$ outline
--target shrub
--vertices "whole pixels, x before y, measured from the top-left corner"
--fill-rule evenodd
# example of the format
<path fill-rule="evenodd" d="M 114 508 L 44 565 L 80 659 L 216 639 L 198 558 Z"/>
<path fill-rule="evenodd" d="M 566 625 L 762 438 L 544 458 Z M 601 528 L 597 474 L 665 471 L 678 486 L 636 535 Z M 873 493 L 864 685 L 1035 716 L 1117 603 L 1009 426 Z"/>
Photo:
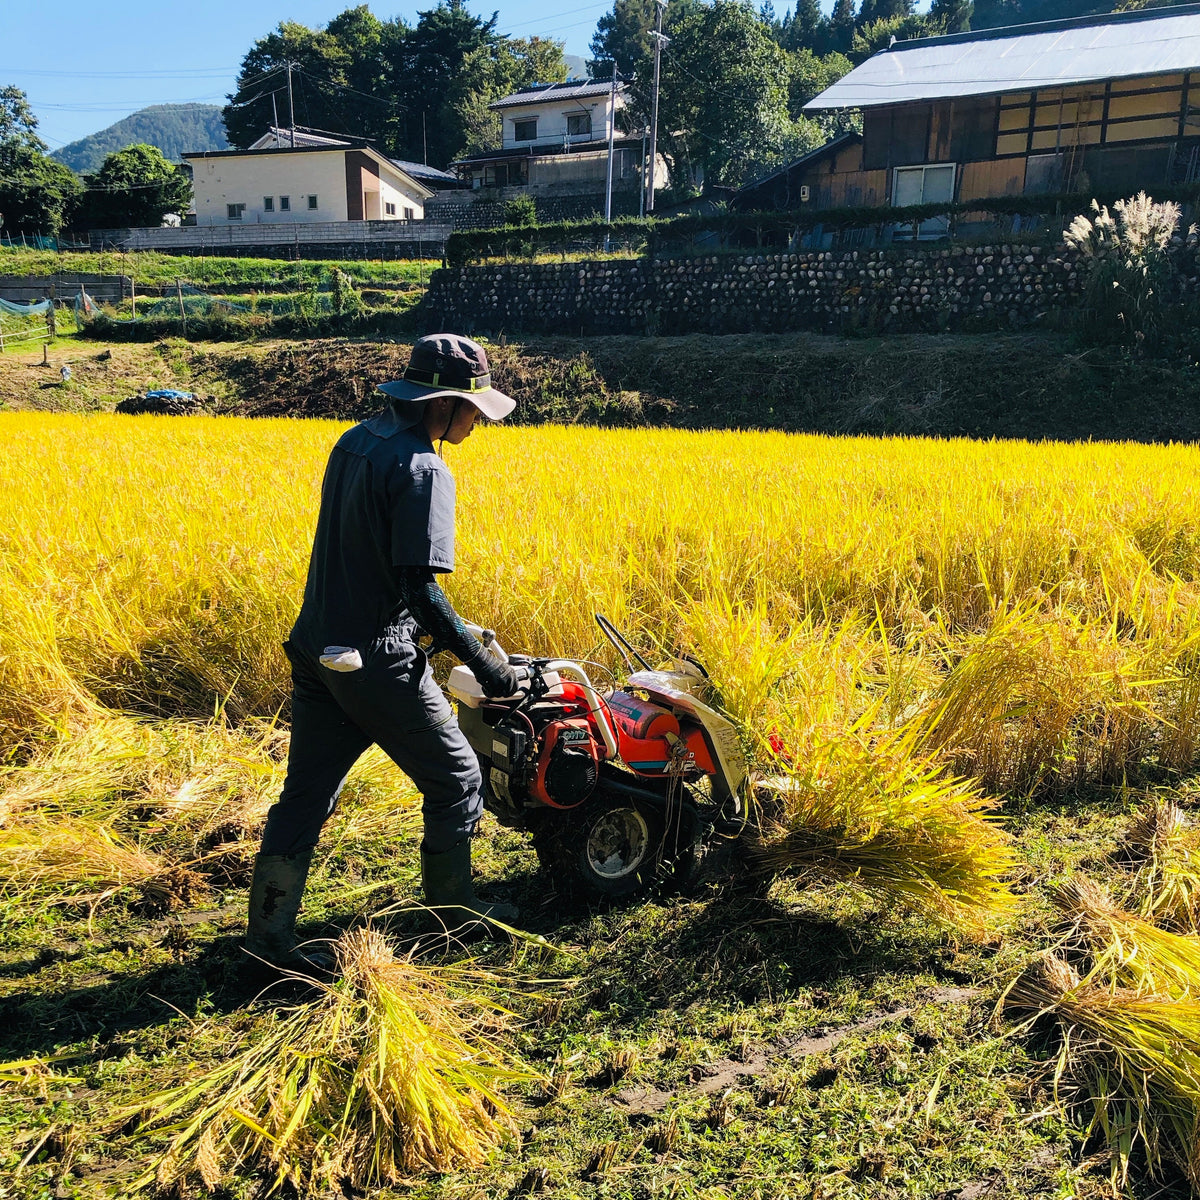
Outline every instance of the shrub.
<path fill-rule="evenodd" d="M 1114 331 L 1139 351 L 1151 348 L 1159 339 L 1174 270 L 1169 250 L 1180 220 L 1180 206 L 1172 201 L 1156 203 L 1142 191 L 1136 197 L 1117 201 L 1111 211 L 1093 199 L 1093 217 L 1078 215 L 1063 235 L 1066 243 L 1090 260 L 1087 303 L 1094 320 L 1089 326 L 1095 336 L 1105 338 Z M 1195 238 L 1196 228 L 1189 229 L 1188 239 Z"/>
<path fill-rule="evenodd" d="M 523 227 L 537 225 L 536 205 L 534 199 L 527 194 L 520 194 L 509 199 L 504 205 L 504 219 L 506 225 Z"/>

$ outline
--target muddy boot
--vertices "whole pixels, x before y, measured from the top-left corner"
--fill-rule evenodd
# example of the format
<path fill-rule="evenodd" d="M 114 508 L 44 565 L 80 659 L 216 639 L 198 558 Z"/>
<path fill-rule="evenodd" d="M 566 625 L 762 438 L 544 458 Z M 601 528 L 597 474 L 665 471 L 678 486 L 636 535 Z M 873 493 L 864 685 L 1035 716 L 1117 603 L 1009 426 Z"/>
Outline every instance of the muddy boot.
<path fill-rule="evenodd" d="M 515 906 L 485 901 L 476 896 L 471 880 L 471 852 L 470 839 L 464 836 L 447 851 L 432 853 L 421 847 L 421 864 L 425 903 L 432 912 L 439 932 L 456 941 L 482 937 L 502 938 L 505 933 L 492 922 L 513 926 L 520 914 Z"/>
<path fill-rule="evenodd" d="M 258 855 L 255 860 L 249 900 L 248 926 L 244 946 L 247 953 L 274 967 L 290 971 L 327 973 L 333 966 L 332 956 L 318 952 L 302 952 L 296 948 L 295 925 L 313 853 L 309 851 L 291 855 Z"/>

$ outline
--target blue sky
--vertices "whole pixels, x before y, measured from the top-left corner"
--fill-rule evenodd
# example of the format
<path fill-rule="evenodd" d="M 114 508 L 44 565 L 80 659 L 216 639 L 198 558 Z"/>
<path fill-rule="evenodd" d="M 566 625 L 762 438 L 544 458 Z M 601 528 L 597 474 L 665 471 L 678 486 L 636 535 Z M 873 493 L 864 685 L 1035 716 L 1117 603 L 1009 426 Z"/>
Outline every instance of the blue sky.
<path fill-rule="evenodd" d="M 253 42 L 284 20 L 295 20 L 314 27 L 322 25 L 356 0 L 205 0 L 187 5 L 154 0 L 62 0 L 20 4 L 13 0 L 3 4 L 3 44 L 0 48 L 0 84 L 14 84 L 26 92 L 39 119 L 39 132 L 52 149 L 91 133 L 148 104 L 199 101 L 221 104 L 232 87 L 239 61 Z M 508 0 L 485 3 L 469 0 L 471 10 L 487 16 L 499 9 L 501 30 L 518 36 L 547 35 L 566 41 L 566 53 L 585 55 L 597 18 L 611 7 L 611 0 Z M 412 22 L 418 9 L 431 7 L 435 0 L 417 0 L 402 4 L 371 0 L 370 9 L 383 19 L 399 14 Z"/>

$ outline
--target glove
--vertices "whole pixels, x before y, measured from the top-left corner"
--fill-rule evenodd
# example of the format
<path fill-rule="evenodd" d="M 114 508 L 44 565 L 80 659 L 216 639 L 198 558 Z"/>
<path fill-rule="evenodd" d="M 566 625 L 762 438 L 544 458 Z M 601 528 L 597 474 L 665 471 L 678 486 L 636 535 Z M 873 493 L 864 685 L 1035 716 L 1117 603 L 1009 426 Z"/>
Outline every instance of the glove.
<path fill-rule="evenodd" d="M 493 655 L 484 652 L 468 664 L 486 696 L 490 698 L 501 698 L 513 695 L 520 686 L 519 679 L 515 671 L 509 664 L 502 662 Z"/>

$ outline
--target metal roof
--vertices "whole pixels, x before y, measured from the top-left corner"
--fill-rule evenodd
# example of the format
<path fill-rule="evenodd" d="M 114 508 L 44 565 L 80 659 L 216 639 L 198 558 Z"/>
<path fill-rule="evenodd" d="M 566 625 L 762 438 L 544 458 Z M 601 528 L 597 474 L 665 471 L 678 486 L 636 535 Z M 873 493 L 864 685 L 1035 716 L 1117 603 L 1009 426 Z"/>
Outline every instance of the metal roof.
<path fill-rule="evenodd" d="M 994 94 L 1200 69 L 1200 3 L 1164 9 L 1142 10 L 901 42 L 877 53 L 805 105 L 805 111 L 861 108 L 915 101 Z"/>
<path fill-rule="evenodd" d="M 456 175 L 426 165 L 397 159 L 389 159 L 391 163 L 418 181 L 432 180 L 440 183 L 447 182 L 457 185 L 460 181 Z"/>
<path fill-rule="evenodd" d="M 531 104 L 553 103 L 562 100 L 571 100 L 609 94 L 611 87 L 611 81 L 600 81 L 586 80 L 533 86 L 511 94 L 491 103 L 490 108 L 497 108 Z M 622 90 L 622 85 L 618 82 L 617 89 L 619 94 Z"/>

